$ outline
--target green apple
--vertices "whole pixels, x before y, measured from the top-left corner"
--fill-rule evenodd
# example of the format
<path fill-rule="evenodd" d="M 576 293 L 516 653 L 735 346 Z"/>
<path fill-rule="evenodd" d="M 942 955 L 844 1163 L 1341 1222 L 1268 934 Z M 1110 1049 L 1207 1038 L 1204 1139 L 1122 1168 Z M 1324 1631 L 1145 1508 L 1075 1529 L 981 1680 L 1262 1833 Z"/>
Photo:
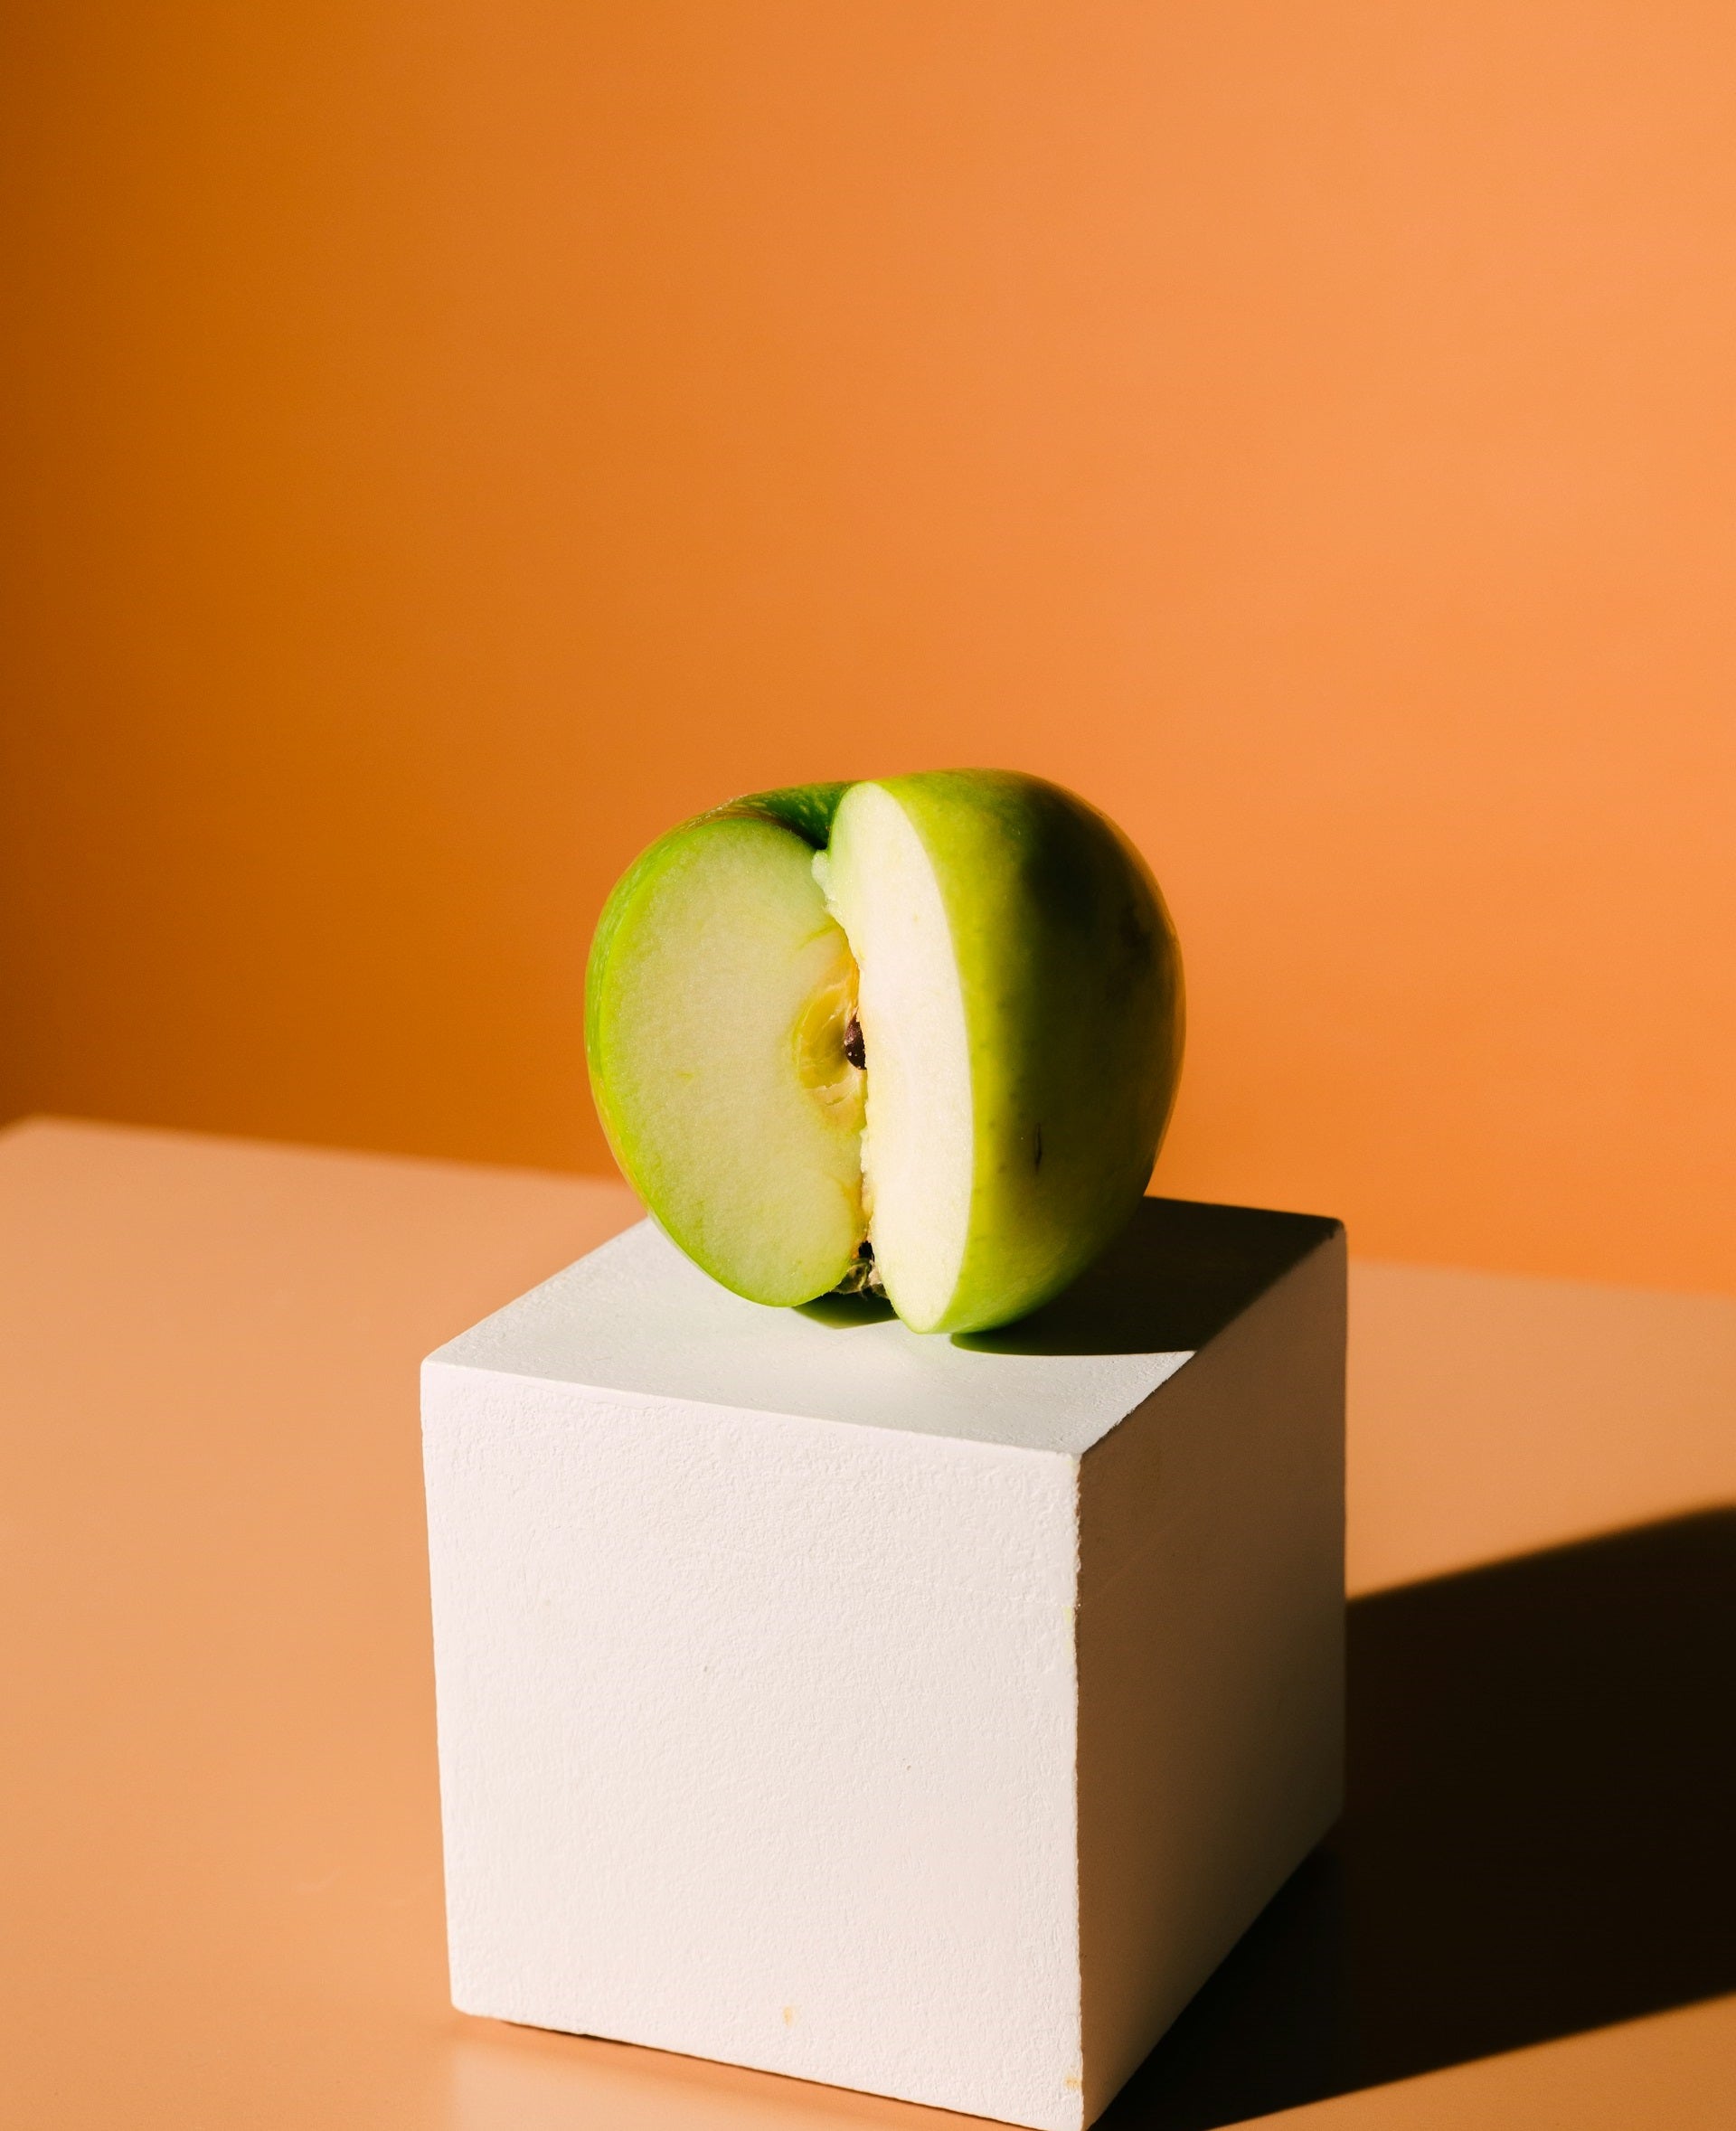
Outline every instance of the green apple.
<path fill-rule="evenodd" d="M 925 1333 L 983 1331 L 1023 1316 L 1067 1286 L 1119 1231 L 1143 1192 L 1173 1103 L 1182 1053 L 1182 980 L 1175 932 L 1151 873 L 1112 823 L 1060 787 L 1016 773 L 963 769 L 754 795 L 684 823 L 644 853 L 610 895 L 592 948 L 587 985 L 587 1045 L 596 1103 L 622 1169 L 671 1239 L 724 1286 L 764 1304 L 795 1305 L 873 1279 L 909 1325 Z"/>

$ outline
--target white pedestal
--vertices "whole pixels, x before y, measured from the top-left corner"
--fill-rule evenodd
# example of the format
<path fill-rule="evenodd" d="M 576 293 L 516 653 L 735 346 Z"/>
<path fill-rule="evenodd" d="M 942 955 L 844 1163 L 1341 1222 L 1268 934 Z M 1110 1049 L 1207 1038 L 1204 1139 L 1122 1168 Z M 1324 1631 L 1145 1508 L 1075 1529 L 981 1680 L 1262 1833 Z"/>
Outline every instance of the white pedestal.
<path fill-rule="evenodd" d="M 911 1334 L 894 1320 L 841 1325 L 735 1299 L 644 1223 L 439 1350 L 424 1367 L 424 1418 L 453 1997 L 462 2010 L 709 2057 L 1060 2131 L 1092 2119 L 1338 1810 L 1341 1759 L 1344 1248 L 1333 1222 L 1151 1200 L 1109 1261 L 1025 1326 L 967 1345 Z"/>

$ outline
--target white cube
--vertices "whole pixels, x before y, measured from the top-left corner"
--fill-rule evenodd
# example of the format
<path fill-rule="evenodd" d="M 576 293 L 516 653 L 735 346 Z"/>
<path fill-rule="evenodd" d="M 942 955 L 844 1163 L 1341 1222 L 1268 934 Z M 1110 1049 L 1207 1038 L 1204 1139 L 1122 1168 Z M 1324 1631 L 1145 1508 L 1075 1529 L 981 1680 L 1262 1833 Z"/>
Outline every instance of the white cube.
<path fill-rule="evenodd" d="M 1338 1811 L 1342 1774 L 1344 1268 L 1342 1230 L 1306 1217 L 1149 1200 L 1119 1247 L 1071 1293 L 1010 1333 L 958 1343 L 842 1309 L 769 1310 L 730 1296 L 642 1223 L 439 1350 L 425 1365 L 423 1401 L 452 1990 L 461 2010 L 752 2066 L 1055 2131 L 1090 2122 Z"/>

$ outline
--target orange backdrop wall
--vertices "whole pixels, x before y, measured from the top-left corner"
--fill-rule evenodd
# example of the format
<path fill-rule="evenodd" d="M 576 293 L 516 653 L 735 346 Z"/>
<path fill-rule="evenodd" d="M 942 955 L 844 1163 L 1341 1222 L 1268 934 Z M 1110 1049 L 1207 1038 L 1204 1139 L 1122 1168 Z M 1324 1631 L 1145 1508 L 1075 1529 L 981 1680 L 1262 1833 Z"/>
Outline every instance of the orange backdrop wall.
<path fill-rule="evenodd" d="M 1043 770 L 1113 811 L 1155 862 L 1180 924 L 1191 976 L 1192 1057 L 1160 1185 L 1343 1212 L 1363 1251 L 1670 1284 L 1736 1287 L 1736 163 L 1730 10 L 1656 1 L 1221 3 L 561 0 L 68 0 L 9 15 L 0 79 L 8 184 L 4 536 L 4 1112 L 36 1108 L 527 1164 L 604 1165 L 582 1079 L 580 971 L 591 921 L 619 867 L 669 821 L 744 787 L 973 760 Z"/>

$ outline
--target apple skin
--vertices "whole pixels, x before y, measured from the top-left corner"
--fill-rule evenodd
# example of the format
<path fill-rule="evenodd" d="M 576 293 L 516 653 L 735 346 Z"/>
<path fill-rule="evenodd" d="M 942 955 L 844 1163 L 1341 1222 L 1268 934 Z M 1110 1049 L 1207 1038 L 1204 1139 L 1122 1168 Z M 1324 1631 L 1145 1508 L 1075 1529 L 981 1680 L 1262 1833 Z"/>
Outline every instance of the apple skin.
<path fill-rule="evenodd" d="M 932 863 L 948 919 L 964 995 L 974 1117 L 975 1163 L 967 1248 L 950 1304 L 928 1331 L 985 1331 L 1018 1319 L 1063 1290 L 1114 1240 L 1144 1193 L 1173 1106 L 1184 1050 L 1184 999 L 1177 936 L 1156 883 L 1137 852 L 1108 818 L 1061 787 L 1019 773 L 967 768 L 875 780 L 903 806 Z"/>
<path fill-rule="evenodd" d="M 823 849 L 829 840 L 837 808 L 851 785 L 838 781 L 788 787 L 749 795 L 725 804 L 713 812 L 717 817 L 747 815 L 770 819 L 797 834 L 814 849 Z"/>

